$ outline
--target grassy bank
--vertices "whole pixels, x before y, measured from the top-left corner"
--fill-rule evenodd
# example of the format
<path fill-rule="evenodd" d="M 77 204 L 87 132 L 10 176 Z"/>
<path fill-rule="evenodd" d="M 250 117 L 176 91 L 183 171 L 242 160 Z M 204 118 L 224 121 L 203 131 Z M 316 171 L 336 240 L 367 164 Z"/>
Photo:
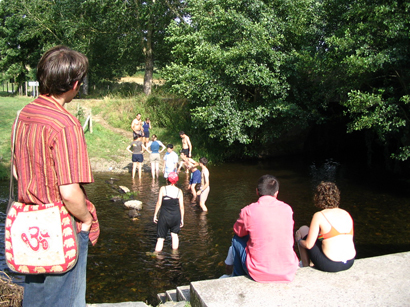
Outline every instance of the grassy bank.
<path fill-rule="evenodd" d="M 23 97 L 17 96 L 13 97 L 9 96 L 0 96 L 1 121 L 0 122 L 0 179 L 7 178 L 10 171 L 10 165 L 11 153 L 10 149 L 11 143 L 10 139 L 12 126 L 14 121 L 16 117 L 16 112 L 22 108 L 25 105 L 31 101 L 31 98 L 27 97 Z"/>
<path fill-rule="evenodd" d="M 86 130 L 85 135 L 90 158 L 105 161 L 114 161 L 118 162 L 125 157 L 129 160 L 129 153 L 125 150 L 132 138 L 130 125 L 136 114 L 141 113 L 144 120 L 148 116 L 152 122 L 151 134 L 157 134 L 159 140 L 166 144 L 172 143 L 177 153 L 181 148 L 181 140 L 178 133 L 182 129 L 190 136 L 194 147 L 193 158 L 197 160 L 202 156 L 212 157 L 206 145 L 198 131 L 192 130 L 189 111 L 189 106 L 186 101 L 173 97 L 166 97 L 159 95 L 153 95 L 148 98 L 142 93 L 131 97 L 117 97 L 113 96 L 102 99 L 76 99 L 66 106 L 71 113 L 79 118 L 80 122 L 84 124 L 87 114 L 91 109 L 94 116 L 103 118 L 110 126 L 93 121 L 93 134 Z M 0 96 L 0 108 L 2 112 L 2 119 L 0 125 L 0 179 L 8 178 L 10 163 L 10 138 L 11 128 L 17 111 L 33 99 L 29 97 L 15 96 Z M 129 133 L 120 133 L 114 128 L 119 128 Z"/>

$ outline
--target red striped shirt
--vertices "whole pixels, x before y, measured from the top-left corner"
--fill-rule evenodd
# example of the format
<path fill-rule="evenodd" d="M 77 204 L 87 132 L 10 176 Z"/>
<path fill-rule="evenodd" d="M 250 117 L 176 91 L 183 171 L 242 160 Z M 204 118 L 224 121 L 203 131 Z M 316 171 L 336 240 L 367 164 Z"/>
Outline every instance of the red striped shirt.
<path fill-rule="evenodd" d="M 24 203 L 43 204 L 52 203 L 62 201 L 58 186 L 76 183 L 90 183 L 94 181 L 91 170 L 83 131 L 80 122 L 62 106 L 49 96 L 39 96 L 36 100 L 25 106 L 20 114 L 17 126 L 15 149 L 15 162 L 18 178 L 18 200 Z"/>

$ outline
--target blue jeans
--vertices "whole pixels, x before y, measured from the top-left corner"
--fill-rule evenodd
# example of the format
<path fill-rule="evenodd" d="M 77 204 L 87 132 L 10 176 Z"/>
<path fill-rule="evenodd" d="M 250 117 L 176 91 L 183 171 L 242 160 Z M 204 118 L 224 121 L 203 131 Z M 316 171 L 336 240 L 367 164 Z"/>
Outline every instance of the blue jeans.
<path fill-rule="evenodd" d="M 233 276 L 240 276 L 245 275 L 249 276 L 249 274 L 248 270 L 246 266 L 246 256 L 247 256 L 245 248 L 246 248 L 247 242 L 249 238 L 249 235 L 242 237 L 240 237 L 236 235 L 235 234 L 232 240 L 232 251 L 234 259 Z"/>
<path fill-rule="evenodd" d="M 89 233 L 83 231 L 78 234 L 79 254 L 77 262 L 73 269 L 63 274 L 52 274 L 26 275 L 24 290 L 23 307 L 85 307 L 86 305 L 85 297 L 86 291 L 86 272 L 88 249 Z"/>

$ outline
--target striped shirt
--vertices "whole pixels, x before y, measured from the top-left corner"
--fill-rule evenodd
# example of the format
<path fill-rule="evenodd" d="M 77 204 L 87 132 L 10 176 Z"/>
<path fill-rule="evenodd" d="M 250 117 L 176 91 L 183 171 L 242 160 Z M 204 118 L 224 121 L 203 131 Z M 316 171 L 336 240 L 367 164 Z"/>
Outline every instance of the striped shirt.
<path fill-rule="evenodd" d="M 15 148 L 15 162 L 18 178 L 18 198 L 20 202 L 31 204 L 41 204 L 54 203 L 62 200 L 59 190 L 59 186 L 76 183 L 90 183 L 94 181 L 92 175 L 83 131 L 79 121 L 51 97 L 42 95 L 22 109 L 17 125 Z"/>

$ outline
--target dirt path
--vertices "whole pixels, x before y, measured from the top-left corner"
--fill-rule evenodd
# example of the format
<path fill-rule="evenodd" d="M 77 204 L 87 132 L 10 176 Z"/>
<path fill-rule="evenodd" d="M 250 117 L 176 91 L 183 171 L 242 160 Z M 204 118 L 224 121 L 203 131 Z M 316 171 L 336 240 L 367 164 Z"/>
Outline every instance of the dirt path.
<path fill-rule="evenodd" d="M 111 160 L 107 160 L 97 157 L 90 157 L 90 161 L 93 172 L 103 172 L 126 173 L 131 172 L 132 168 L 131 155 L 125 150 L 121 153 L 116 153 L 116 161 Z M 90 115 L 90 110 L 95 106 L 103 102 L 102 100 L 97 100 L 79 99 L 75 100 L 73 104 L 68 104 L 67 109 L 73 114 L 75 114 L 78 103 L 84 111 L 86 116 Z M 101 115 L 97 114 L 92 116 L 93 123 L 97 123 L 105 128 L 114 132 L 130 140 L 132 139 L 132 135 L 131 131 L 129 131 L 111 126 Z M 144 160 L 142 168 L 144 172 L 150 172 L 149 153 L 145 152 L 144 155 Z"/>

